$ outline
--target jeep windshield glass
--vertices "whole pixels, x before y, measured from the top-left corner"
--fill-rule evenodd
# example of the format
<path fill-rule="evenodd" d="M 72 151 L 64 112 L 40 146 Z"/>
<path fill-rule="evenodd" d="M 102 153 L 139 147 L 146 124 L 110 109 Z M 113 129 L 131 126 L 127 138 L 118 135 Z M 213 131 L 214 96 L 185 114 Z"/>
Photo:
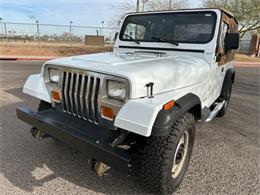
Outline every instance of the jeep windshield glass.
<path fill-rule="evenodd" d="M 119 38 L 123 41 L 128 41 L 151 42 L 164 42 L 175 43 L 176 46 L 179 43 L 207 43 L 211 41 L 214 35 L 216 20 L 217 17 L 215 12 L 209 11 L 203 11 L 199 12 L 192 12 L 158 13 L 154 13 L 135 15 L 131 15 L 126 18 L 122 27 Z"/>

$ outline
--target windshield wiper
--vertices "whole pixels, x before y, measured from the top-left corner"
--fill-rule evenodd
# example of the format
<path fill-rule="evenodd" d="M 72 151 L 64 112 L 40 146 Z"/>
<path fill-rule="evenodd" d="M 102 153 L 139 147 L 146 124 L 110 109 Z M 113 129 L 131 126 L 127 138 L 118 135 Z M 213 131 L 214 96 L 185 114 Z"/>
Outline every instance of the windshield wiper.
<path fill-rule="evenodd" d="M 157 37 L 152 37 L 153 40 L 156 40 L 160 42 L 170 43 L 176 45 L 177 46 L 180 44 L 175 40 L 168 39 Z"/>
<path fill-rule="evenodd" d="M 122 34 L 125 36 L 129 38 L 131 39 L 129 40 L 136 42 L 134 43 L 140 44 L 140 41 L 139 41 L 135 39 L 131 36 L 127 34 Z"/>

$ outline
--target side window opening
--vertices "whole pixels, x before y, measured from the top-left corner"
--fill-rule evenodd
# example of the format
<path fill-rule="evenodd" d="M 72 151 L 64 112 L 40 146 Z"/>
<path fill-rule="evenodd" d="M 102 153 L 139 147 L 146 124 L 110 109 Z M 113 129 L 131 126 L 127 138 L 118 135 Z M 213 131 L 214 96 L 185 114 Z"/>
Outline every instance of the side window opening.
<path fill-rule="evenodd" d="M 220 39 L 220 44 L 219 42 L 221 50 L 224 52 L 225 44 L 225 40 L 226 34 L 229 30 L 229 26 L 226 22 L 222 22 L 222 26 L 221 30 L 222 28 Z"/>
<path fill-rule="evenodd" d="M 130 37 L 134 38 L 135 39 L 140 40 L 144 39 L 145 31 L 145 27 L 142 25 L 137 24 L 129 23 L 126 28 L 125 32 L 124 39 L 128 40 L 132 39 Z"/>

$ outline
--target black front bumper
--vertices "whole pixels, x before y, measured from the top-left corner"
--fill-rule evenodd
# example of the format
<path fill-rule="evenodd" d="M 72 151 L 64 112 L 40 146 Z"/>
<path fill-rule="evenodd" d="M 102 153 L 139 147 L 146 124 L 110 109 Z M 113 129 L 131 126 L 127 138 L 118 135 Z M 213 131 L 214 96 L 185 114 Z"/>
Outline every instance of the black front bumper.
<path fill-rule="evenodd" d="M 106 164 L 120 171 L 128 174 L 130 163 L 130 159 L 129 154 L 124 149 L 112 147 L 109 143 L 116 137 L 115 133 L 111 130 L 93 124 L 71 115 L 62 112 L 56 111 L 53 109 L 48 109 L 37 113 L 30 110 L 26 108 L 17 108 L 16 111 L 19 119 L 44 132 L 50 136 L 55 138 L 82 152 L 86 153 L 90 157 L 98 161 L 104 162 Z"/>

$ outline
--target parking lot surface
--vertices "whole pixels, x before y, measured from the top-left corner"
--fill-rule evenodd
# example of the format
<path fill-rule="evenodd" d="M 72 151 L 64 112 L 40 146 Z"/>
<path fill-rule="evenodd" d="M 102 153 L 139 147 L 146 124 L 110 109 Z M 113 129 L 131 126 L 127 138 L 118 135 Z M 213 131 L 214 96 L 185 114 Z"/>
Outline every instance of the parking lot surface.
<path fill-rule="evenodd" d="M 16 118 L 15 108 L 22 105 L 35 109 L 37 108 L 39 101 L 22 93 L 22 87 L 28 75 L 39 73 L 42 62 L 18 61 L 0 61 L 0 68 L 0 173 L 0 194 L 97 194 L 146 194 L 145 189 L 139 186 L 135 177 L 128 177 L 111 169 L 104 177 L 97 177 L 90 171 L 87 165 L 88 159 L 87 155 L 83 154 L 56 141 L 49 139 L 37 141 L 32 138 L 29 132 L 30 127 Z M 222 118 L 217 118 L 211 122 L 198 127 L 192 159 L 184 180 L 175 194 L 260 194 L 260 116 L 260 67 L 236 67 L 236 80 L 233 90 L 230 107 L 226 116 Z"/>

